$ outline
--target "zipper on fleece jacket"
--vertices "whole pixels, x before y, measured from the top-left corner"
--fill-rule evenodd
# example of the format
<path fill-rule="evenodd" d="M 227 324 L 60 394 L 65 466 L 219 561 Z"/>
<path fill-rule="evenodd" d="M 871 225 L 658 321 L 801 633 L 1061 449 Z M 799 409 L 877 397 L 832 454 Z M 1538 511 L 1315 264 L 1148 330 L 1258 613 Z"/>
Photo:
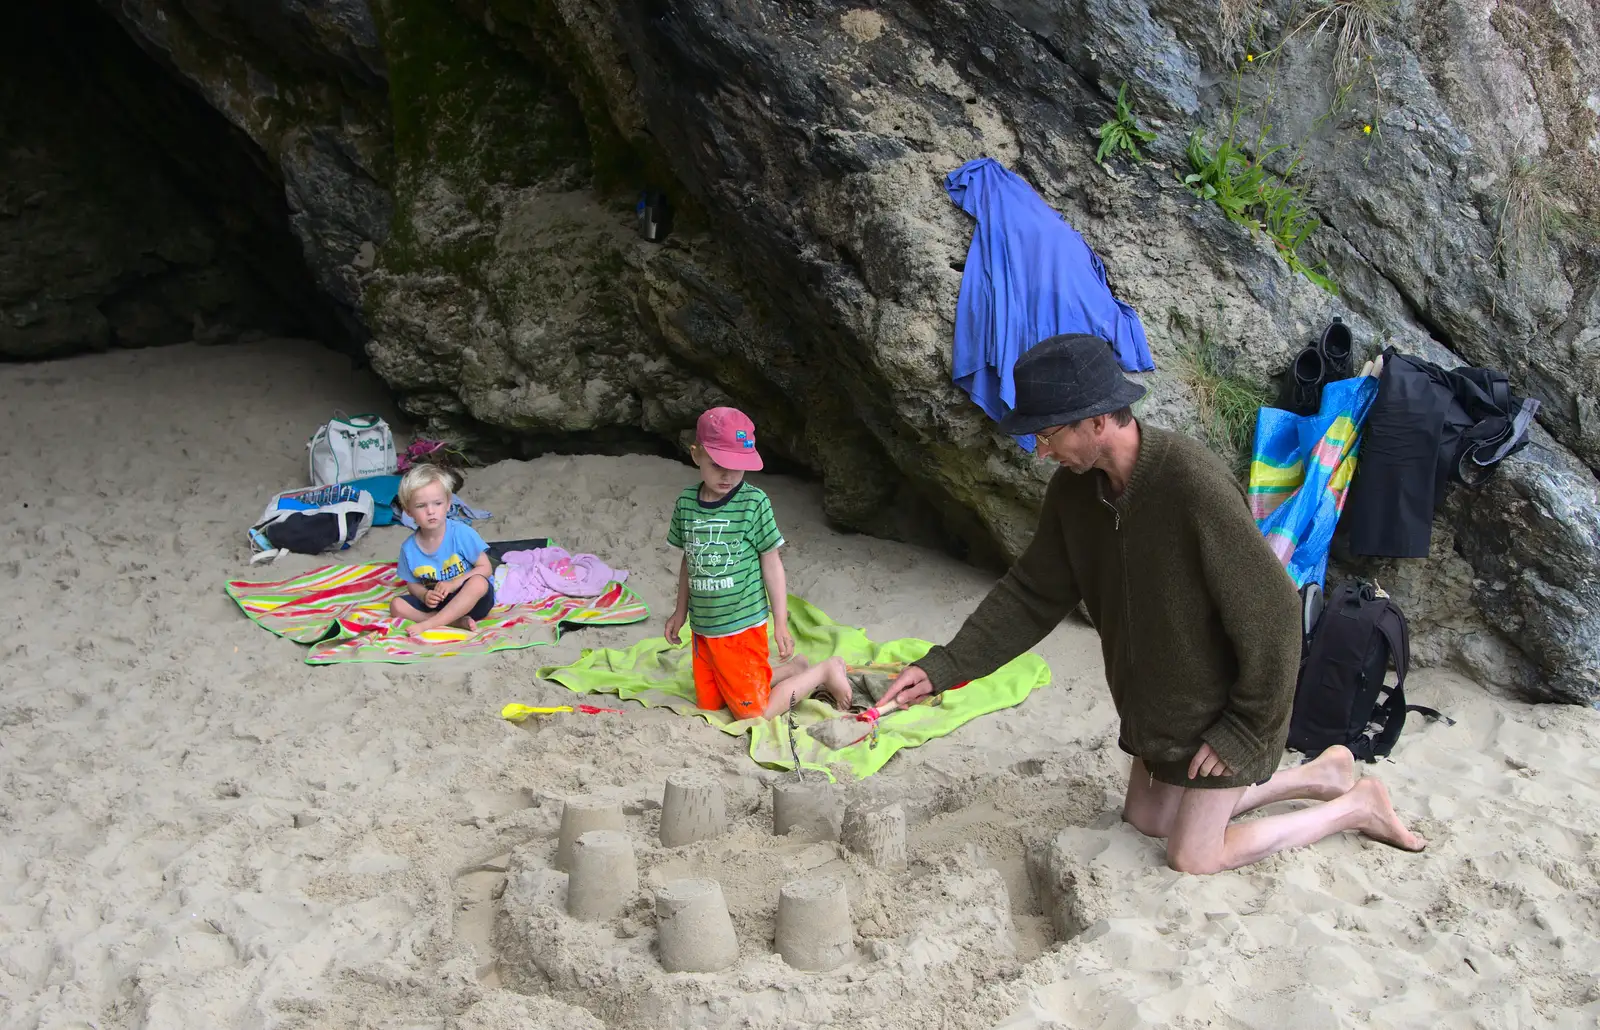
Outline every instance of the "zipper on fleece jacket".
<path fill-rule="evenodd" d="M 1111 510 L 1114 516 L 1114 532 L 1120 531 L 1120 512 L 1114 504 L 1109 501 L 1101 494 L 1098 499 L 1106 507 Z"/>
<path fill-rule="evenodd" d="M 1127 573 L 1127 540 L 1120 535 L 1120 509 L 1101 493 L 1099 499 L 1103 505 L 1112 511 L 1114 518 L 1113 531 L 1118 535 L 1117 544 L 1119 560 L 1119 571 L 1124 609 L 1123 615 L 1124 627 L 1122 647 L 1124 666 L 1130 676 L 1133 663 L 1131 591 Z M 1130 747 L 1136 747 L 1135 742 L 1138 738 L 1138 726 L 1132 723 L 1131 714 L 1124 718 L 1123 730 L 1129 738 L 1128 743 Z"/>

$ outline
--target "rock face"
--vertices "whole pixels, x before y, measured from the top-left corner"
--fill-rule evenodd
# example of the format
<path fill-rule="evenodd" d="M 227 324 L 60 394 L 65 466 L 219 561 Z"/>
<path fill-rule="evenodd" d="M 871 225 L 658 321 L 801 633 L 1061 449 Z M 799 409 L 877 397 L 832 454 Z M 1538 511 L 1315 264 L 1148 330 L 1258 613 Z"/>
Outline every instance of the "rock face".
<path fill-rule="evenodd" d="M 1192 355 L 1245 380 L 1265 381 L 1336 312 L 1353 325 L 1364 351 L 1383 345 L 1503 369 L 1546 402 L 1537 441 L 1481 492 L 1453 497 L 1438 526 L 1439 560 L 1376 570 L 1414 617 L 1419 653 L 1547 697 L 1600 699 L 1600 499 L 1591 469 L 1600 465 L 1600 266 L 1589 216 L 1600 207 L 1600 93 L 1585 70 L 1600 60 L 1600 17 L 1578 0 L 1405 0 L 1362 21 L 1364 5 L 1149 0 L 794 2 L 707 0 L 270 0 L 101 0 L 138 39 L 253 140 L 281 177 L 308 268 L 411 412 L 492 452 L 542 448 L 670 446 L 704 406 L 730 400 L 752 411 L 769 454 L 822 475 L 828 514 L 847 527 L 969 547 L 975 559 L 1003 561 L 1028 539 L 1044 475 L 950 384 L 950 340 L 971 223 L 944 195 L 943 175 L 982 154 L 1023 174 L 1104 258 L 1113 290 L 1142 313 L 1156 359 L 1145 418 L 1205 435 L 1205 380 Z M 1339 284 L 1337 299 L 1290 269 L 1273 247 L 1182 187 L 1193 130 L 1214 150 L 1232 123 L 1239 145 L 1294 173 L 1322 227 L 1299 252 Z M 1143 164 L 1096 165 L 1094 135 L 1125 81 L 1142 124 L 1158 133 Z M 633 201 L 644 187 L 666 192 L 676 213 L 665 243 L 633 233 Z"/>
<path fill-rule="evenodd" d="M 151 63 L 132 41 L 86 0 L 21 7 L 0 44 L 8 71 L 0 90 L 6 174 L 0 189 L 0 357 L 47 357 L 76 351 L 222 338 L 244 329 L 302 335 L 326 331 L 327 302 L 311 282 L 298 249 L 290 245 L 281 191 L 249 156 L 250 141 L 241 134 L 235 140 L 215 111 Z"/>
<path fill-rule="evenodd" d="M 251 152 L 278 185 L 303 262 L 339 324 L 322 337 L 338 332 L 360 343 L 368 337 L 363 313 L 362 274 L 388 231 L 392 204 L 387 187 L 391 144 L 384 62 L 371 12 L 364 0 L 98 0 L 151 56 L 190 87 L 256 146 Z"/>
<path fill-rule="evenodd" d="M 653 433 L 685 427 L 694 410 L 727 394 L 756 411 L 766 442 L 823 475 L 830 514 L 848 526 L 906 534 L 885 512 L 933 509 L 938 530 L 1009 556 L 1028 538 L 1042 477 L 949 383 L 949 341 L 970 223 L 944 196 L 943 175 L 984 153 L 1023 173 L 1105 258 L 1115 291 L 1143 314 L 1157 359 L 1147 417 L 1195 431 L 1195 385 L 1180 352 L 1209 339 L 1245 378 L 1266 379 L 1335 312 L 1344 313 L 1369 349 L 1387 342 L 1423 354 L 1447 340 L 1470 362 L 1504 368 L 1549 401 L 1548 428 L 1581 455 L 1591 451 L 1581 414 L 1595 390 L 1594 258 L 1576 236 L 1547 231 L 1591 189 L 1595 121 L 1575 71 L 1595 48 L 1593 14 L 1536 18 L 1537 58 L 1514 8 L 1460 3 L 1398 9 L 1357 79 L 1341 77 L 1333 22 L 1322 35 L 1279 3 L 1245 11 L 1232 39 L 1216 11 L 1175 4 L 964 5 L 932 3 L 750 5 L 707 1 L 646 4 L 481 0 L 454 5 L 534 67 L 551 68 L 576 110 L 538 123 L 526 112 L 559 110 L 559 95 L 515 109 L 521 125 L 474 118 L 474 138 L 573 140 L 576 114 L 589 141 L 550 162 L 566 173 L 498 189 L 477 169 L 448 184 L 455 121 L 435 125 L 444 143 L 410 166 L 437 181 L 401 187 L 434 252 L 382 256 L 376 282 L 388 314 L 372 346 L 380 369 L 437 413 L 540 434 L 632 425 Z M 1424 657 L 1462 660 L 1492 679 L 1573 699 L 1599 696 L 1592 475 L 1544 436 L 1481 495 L 1456 498 L 1441 526 L 1442 560 L 1393 571 L 1388 581 L 1417 619 Z M 1225 125 L 1237 111 L 1244 141 L 1264 122 L 1277 126 L 1268 142 L 1297 144 L 1324 227 L 1311 246 L 1344 291 L 1337 302 L 1176 182 L 1190 130 Z M 1093 164 L 1089 130 L 1109 117 L 1108 95 L 1125 79 L 1160 138 L 1148 148 L 1155 162 L 1112 177 Z M 590 185 L 632 176 L 631 185 L 663 187 L 693 209 L 665 248 L 629 237 L 626 210 L 608 210 Z M 1558 168 L 1573 174 L 1532 226 L 1514 224 L 1515 200 Z M 443 0 L 385 4 L 399 111 L 398 37 L 406 19 L 443 18 Z M 490 115 L 506 105 L 459 104 Z"/>

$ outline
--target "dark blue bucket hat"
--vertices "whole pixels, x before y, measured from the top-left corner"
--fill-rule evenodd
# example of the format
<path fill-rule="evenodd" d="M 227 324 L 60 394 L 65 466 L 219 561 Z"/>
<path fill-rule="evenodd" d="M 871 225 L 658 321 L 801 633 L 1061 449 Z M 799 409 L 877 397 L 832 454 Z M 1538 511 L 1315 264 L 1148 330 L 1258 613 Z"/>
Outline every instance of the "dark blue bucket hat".
<path fill-rule="evenodd" d="M 1012 411 L 1000 421 L 1000 429 L 1009 435 L 1025 436 L 1053 426 L 1070 424 L 1125 408 L 1145 395 L 1145 388 L 1125 378 L 1110 341 L 1089 334 L 1064 334 L 1047 338 L 1029 349 L 1017 362 L 1013 371 L 1016 402 Z"/>

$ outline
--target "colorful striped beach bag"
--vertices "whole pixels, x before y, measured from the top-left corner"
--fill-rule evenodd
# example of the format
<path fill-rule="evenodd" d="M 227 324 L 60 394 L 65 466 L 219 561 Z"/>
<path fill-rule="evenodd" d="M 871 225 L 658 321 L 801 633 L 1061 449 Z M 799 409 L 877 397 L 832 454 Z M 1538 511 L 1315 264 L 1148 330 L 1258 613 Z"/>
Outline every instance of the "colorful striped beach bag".
<path fill-rule="evenodd" d="M 1330 544 L 1355 471 L 1361 431 L 1377 392 L 1379 379 L 1370 374 L 1328 383 L 1323 390 L 1320 407 L 1315 415 L 1302 416 L 1276 408 L 1259 409 L 1248 491 L 1252 515 L 1298 589 L 1313 581 L 1321 586 L 1326 574 Z"/>

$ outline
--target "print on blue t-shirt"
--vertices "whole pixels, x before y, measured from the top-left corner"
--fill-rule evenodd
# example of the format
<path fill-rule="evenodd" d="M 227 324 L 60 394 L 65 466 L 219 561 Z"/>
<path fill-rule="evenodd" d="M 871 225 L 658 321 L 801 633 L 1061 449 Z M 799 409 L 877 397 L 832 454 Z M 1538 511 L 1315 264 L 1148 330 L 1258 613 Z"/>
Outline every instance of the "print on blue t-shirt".
<path fill-rule="evenodd" d="M 485 541 L 472 527 L 454 520 L 447 520 L 443 538 L 437 551 L 431 553 L 423 550 L 415 533 L 402 544 L 397 569 L 399 576 L 407 582 L 416 583 L 427 581 L 443 583 L 464 575 L 470 570 L 477 559 L 487 548 Z"/>

